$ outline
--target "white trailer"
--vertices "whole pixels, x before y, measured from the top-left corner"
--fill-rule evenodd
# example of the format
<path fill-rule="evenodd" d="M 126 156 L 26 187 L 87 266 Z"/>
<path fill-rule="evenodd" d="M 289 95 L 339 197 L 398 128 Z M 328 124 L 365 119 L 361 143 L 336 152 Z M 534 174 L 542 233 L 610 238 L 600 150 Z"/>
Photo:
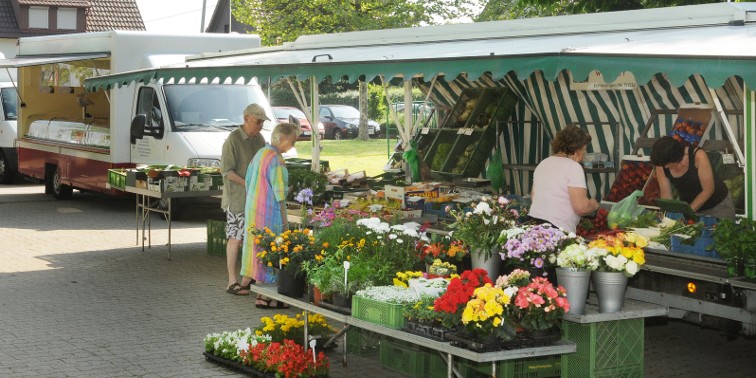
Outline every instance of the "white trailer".
<path fill-rule="evenodd" d="M 19 113 L 16 140 L 18 155 L 18 172 L 28 177 L 45 181 L 46 192 L 60 199 L 70 198 L 73 189 L 119 194 L 107 184 L 108 169 L 147 164 L 190 166 L 219 166 L 222 145 L 228 134 L 243 122 L 242 111 L 252 102 L 262 104 L 271 120 L 275 119 L 266 98 L 255 80 L 215 82 L 199 85 L 200 81 L 186 80 L 151 82 L 149 77 L 143 77 L 139 70 L 183 62 L 186 56 L 201 53 L 260 47 L 260 38 L 252 35 L 208 34 L 177 35 L 142 32 L 110 31 L 103 32 L 20 38 L 17 57 L 0 61 L 0 67 L 18 68 Z M 84 88 L 84 79 L 111 74 L 121 74 L 135 72 L 136 86 L 106 88 L 88 94 Z M 264 125 L 263 134 L 268 137 L 274 125 L 272 120 Z M 142 123 L 131 123 L 135 119 L 143 119 Z"/>

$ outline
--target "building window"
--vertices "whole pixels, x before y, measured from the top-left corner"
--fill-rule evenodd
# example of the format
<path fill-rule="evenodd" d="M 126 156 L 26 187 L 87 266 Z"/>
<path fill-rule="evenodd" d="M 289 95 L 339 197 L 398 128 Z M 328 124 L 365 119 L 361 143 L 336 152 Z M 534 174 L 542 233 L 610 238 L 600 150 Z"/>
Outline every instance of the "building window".
<path fill-rule="evenodd" d="M 73 8 L 59 8 L 57 12 L 57 30 L 77 30 L 77 9 Z"/>
<path fill-rule="evenodd" d="M 48 7 L 29 7 L 29 29 L 49 29 L 49 14 Z"/>

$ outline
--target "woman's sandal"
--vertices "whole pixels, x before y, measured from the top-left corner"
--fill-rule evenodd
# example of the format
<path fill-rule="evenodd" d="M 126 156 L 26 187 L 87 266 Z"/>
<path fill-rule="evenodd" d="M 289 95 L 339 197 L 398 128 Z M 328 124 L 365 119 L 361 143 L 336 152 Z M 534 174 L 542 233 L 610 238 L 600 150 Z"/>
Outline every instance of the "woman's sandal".
<path fill-rule="evenodd" d="M 255 302 L 255 307 L 262 309 L 288 309 L 289 305 L 274 299 L 269 299 L 257 298 Z"/>
<path fill-rule="evenodd" d="M 235 295 L 247 295 L 249 294 L 249 290 L 248 286 L 247 288 L 242 287 L 239 283 L 234 283 L 227 288 L 226 292 Z"/>

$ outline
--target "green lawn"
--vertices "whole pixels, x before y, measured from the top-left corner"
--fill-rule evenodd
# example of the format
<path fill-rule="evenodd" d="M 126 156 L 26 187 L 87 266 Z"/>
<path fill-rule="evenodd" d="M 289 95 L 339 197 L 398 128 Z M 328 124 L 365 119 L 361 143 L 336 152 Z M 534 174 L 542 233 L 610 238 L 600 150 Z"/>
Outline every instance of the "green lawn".
<path fill-rule="evenodd" d="M 387 146 L 387 142 L 385 138 L 383 139 L 373 139 L 368 141 L 352 140 L 321 140 L 322 149 L 320 159 L 324 161 L 328 161 L 331 170 L 348 169 L 349 172 L 356 172 L 364 170 L 369 177 L 375 176 L 383 173 L 383 166 L 388 161 Z M 297 141 L 296 148 L 298 153 L 298 157 L 308 159 L 312 157 L 312 145 L 310 141 Z M 396 141 L 392 139 L 389 144 L 392 152 Z"/>

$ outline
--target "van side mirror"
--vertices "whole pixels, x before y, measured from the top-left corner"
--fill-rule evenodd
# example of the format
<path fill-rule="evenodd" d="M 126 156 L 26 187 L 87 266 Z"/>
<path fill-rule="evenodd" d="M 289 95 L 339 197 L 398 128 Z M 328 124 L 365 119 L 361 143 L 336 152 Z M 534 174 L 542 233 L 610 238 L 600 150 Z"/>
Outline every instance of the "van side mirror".
<path fill-rule="evenodd" d="M 301 127 L 300 119 L 292 115 L 289 115 L 289 123 L 292 123 L 297 125 Z"/>
<path fill-rule="evenodd" d="M 142 139 L 144 136 L 145 127 L 146 123 L 146 114 L 137 114 L 132 121 L 130 131 L 130 143 L 135 144 L 137 139 Z"/>

